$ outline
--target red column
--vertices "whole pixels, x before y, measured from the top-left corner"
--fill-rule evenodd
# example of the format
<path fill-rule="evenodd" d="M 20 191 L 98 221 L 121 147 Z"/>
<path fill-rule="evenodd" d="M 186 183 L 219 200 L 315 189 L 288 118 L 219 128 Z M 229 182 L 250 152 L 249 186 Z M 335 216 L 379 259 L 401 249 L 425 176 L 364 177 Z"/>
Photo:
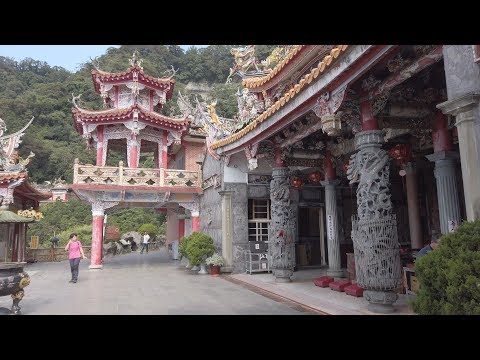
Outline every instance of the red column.
<path fill-rule="evenodd" d="M 129 153 L 127 154 L 129 157 L 129 167 L 132 168 L 137 168 L 138 164 L 137 164 L 138 144 L 138 142 L 135 135 L 132 134 L 132 139 L 131 137 L 130 141 L 132 145 L 128 147 L 129 151 Z"/>
<path fill-rule="evenodd" d="M 329 148 L 327 148 L 326 153 L 324 164 L 325 178 L 325 180 L 335 180 L 336 175 L 335 170 L 333 166 L 333 164 L 331 160 L 331 154 Z"/>
<path fill-rule="evenodd" d="M 451 133 L 447 126 L 447 121 L 444 114 L 438 110 L 434 123 L 432 137 L 434 148 L 434 152 L 443 151 L 452 151 L 452 138 Z"/>
<path fill-rule="evenodd" d="M 278 167 L 285 167 L 285 165 L 283 160 L 281 156 L 281 148 L 276 146 L 274 156 L 275 166 Z"/>
<path fill-rule="evenodd" d="M 193 212 L 192 215 L 192 232 L 199 232 L 200 230 L 200 221 L 198 212 Z"/>
<path fill-rule="evenodd" d="M 103 153 L 107 150 L 103 148 L 104 132 L 104 127 L 105 126 L 101 125 L 97 127 L 97 134 L 98 140 L 97 145 L 97 149 L 96 166 L 104 166 L 103 161 Z"/>
<path fill-rule="evenodd" d="M 103 235 L 104 209 L 92 209 L 92 234 L 91 257 L 91 265 L 88 267 L 91 269 L 100 269 L 103 267 L 102 262 Z"/>
<path fill-rule="evenodd" d="M 378 130 L 378 123 L 376 119 L 373 115 L 372 109 L 372 105 L 370 101 L 364 101 L 360 103 L 361 121 L 362 125 L 362 129 L 363 131 L 374 130 Z"/>
<path fill-rule="evenodd" d="M 180 239 L 184 236 L 185 230 L 185 220 L 183 219 L 179 219 L 178 224 L 178 234 L 179 242 L 180 244 Z"/>
<path fill-rule="evenodd" d="M 162 168 L 167 169 L 168 167 L 167 148 L 167 141 L 168 133 L 165 129 L 163 132 L 162 143 L 161 154 L 162 164 Z"/>

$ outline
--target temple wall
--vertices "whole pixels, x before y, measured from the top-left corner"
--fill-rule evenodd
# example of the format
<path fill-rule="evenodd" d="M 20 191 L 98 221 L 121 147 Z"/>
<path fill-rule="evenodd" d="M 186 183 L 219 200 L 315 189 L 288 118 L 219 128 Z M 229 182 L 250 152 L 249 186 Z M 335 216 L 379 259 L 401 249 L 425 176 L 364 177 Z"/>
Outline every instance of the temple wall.
<path fill-rule="evenodd" d="M 196 162 L 198 161 L 203 157 L 204 147 L 205 149 L 205 144 L 199 143 L 193 143 L 187 142 L 185 148 L 185 170 L 197 171 L 200 169 L 200 165 Z"/>
<path fill-rule="evenodd" d="M 210 186 L 204 190 L 202 195 L 200 197 L 200 230 L 213 238 L 216 247 L 221 253 L 222 235 L 222 222 L 221 197 L 217 191 L 221 191 L 221 187 Z M 207 151 L 202 168 L 202 176 L 204 181 L 212 176 L 217 175 L 221 178 L 221 169 L 222 163 L 218 160 L 214 159 Z"/>
<path fill-rule="evenodd" d="M 472 45 L 444 45 L 443 50 L 448 99 L 452 100 L 468 92 L 480 92 L 480 68 L 479 64 L 474 62 L 474 54 Z"/>
<path fill-rule="evenodd" d="M 233 273 L 243 273 L 245 270 L 245 256 L 244 252 L 247 248 L 248 240 L 248 208 L 247 185 L 246 183 L 225 183 L 225 190 L 233 191 L 232 198 L 232 206 L 233 236 L 232 240 L 233 248 Z"/>

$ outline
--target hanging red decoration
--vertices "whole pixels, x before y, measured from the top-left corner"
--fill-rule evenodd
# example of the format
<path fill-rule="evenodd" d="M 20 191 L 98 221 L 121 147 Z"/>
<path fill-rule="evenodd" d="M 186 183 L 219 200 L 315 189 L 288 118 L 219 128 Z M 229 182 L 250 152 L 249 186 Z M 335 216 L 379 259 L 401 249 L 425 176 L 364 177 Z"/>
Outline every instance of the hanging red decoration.
<path fill-rule="evenodd" d="M 297 189 L 298 189 L 302 187 L 304 183 L 303 179 L 299 177 L 293 177 L 291 181 L 291 186 Z"/>
<path fill-rule="evenodd" d="M 398 144 L 389 150 L 389 154 L 391 158 L 395 159 L 400 166 L 403 167 L 412 159 L 411 150 L 408 144 Z"/>
<path fill-rule="evenodd" d="M 319 184 L 323 177 L 321 172 L 320 171 L 316 171 L 309 174 L 308 178 L 311 183 L 315 184 Z"/>
<path fill-rule="evenodd" d="M 345 162 L 343 165 L 344 173 L 346 174 L 348 169 L 349 163 L 349 161 Z"/>

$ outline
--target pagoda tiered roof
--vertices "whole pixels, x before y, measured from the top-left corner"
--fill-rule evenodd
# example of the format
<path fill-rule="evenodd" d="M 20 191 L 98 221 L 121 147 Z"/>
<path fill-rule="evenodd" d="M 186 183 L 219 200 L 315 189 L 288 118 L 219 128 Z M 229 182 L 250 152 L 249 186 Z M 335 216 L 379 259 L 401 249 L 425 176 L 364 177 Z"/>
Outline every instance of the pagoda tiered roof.
<path fill-rule="evenodd" d="M 99 94 L 101 91 L 101 84 L 119 84 L 131 81 L 134 81 L 134 73 L 136 73 L 138 77 L 138 82 L 150 88 L 166 92 L 166 100 L 168 100 L 172 97 L 173 89 L 175 82 L 174 78 L 157 78 L 145 74 L 142 67 L 136 63 L 124 72 L 113 73 L 104 71 L 97 68 L 92 69 L 91 73 L 95 88 L 95 89 Z"/>
<path fill-rule="evenodd" d="M 135 113 L 138 113 L 138 121 L 144 122 L 150 125 L 177 131 L 185 130 L 191 121 L 185 117 L 183 118 L 173 118 L 154 112 L 148 110 L 138 104 L 135 104 L 127 108 L 116 108 L 94 111 L 81 108 L 77 106 L 72 109 L 74 120 L 74 124 L 78 132 L 83 136 L 83 123 L 88 124 L 122 123 L 133 119 Z"/>

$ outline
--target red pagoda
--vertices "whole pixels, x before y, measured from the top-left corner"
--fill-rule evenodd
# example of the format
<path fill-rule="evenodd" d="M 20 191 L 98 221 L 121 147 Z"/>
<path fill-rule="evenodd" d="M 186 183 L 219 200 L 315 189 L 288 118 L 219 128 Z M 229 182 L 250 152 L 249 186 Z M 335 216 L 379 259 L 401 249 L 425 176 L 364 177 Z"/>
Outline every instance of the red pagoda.
<path fill-rule="evenodd" d="M 83 165 L 76 160 L 74 167 L 74 180 L 71 187 L 78 196 L 92 205 L 92 252 L 90 269 L 102 268 L 102 247 L 105 210 L 124 207 L 149 207 L 164 211 L 168 209 L 191 217 L 192 228 L 188 231 L 198 231 L 199 219 L 197 194 L 202 191 L 200 169 L 197 161 L 204 148 L 204 137 L 190 132 L 190 121 L 187 117 L 177 118 L 169 117 L 160 113 L 164 104 L 171 99 L 175 82 L 173 78 L 175 71 L 171 71 L 167 78 L 155 78 L 145 74 L 137 53 L 133 54 L 128 70 L 118 73 L 110 73 L 94 68 L 91 73 L 95 88 L 104 101 L 104 110 L 94 111 L 81 108 L 77 103 L 78 97 L 73 98 L 74 107 L 72 110 L 75 127 L 90 147 L 96 148 L 96 165 Z M 126 155 L 127 165 L 120 161 L 118 166 L 106 166 L 109 152 L 120 151 Z M 153 168 L 138 168 L 141 154 L 153 154 Z"/>

